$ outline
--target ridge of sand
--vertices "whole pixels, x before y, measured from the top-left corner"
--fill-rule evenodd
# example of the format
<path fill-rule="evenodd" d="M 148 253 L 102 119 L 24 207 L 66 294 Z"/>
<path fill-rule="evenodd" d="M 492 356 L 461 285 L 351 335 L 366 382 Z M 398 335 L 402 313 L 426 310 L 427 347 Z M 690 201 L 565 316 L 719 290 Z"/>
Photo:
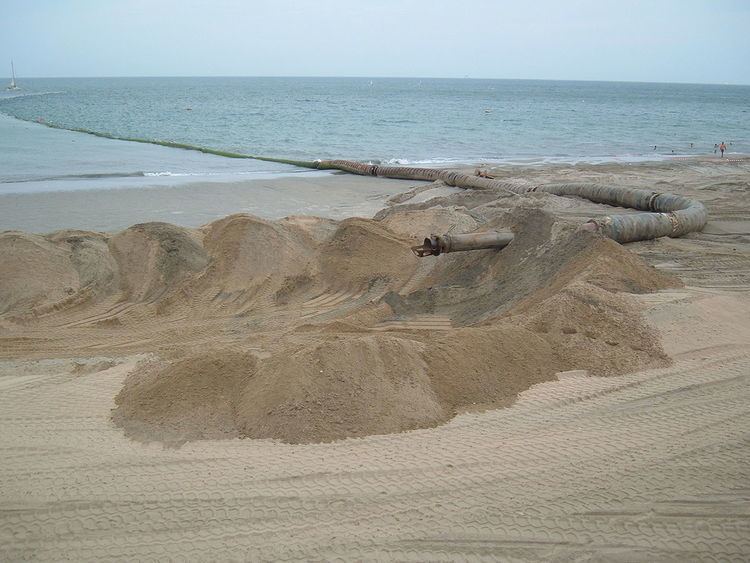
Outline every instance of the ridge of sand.
<path fill-rule="evenodd" d="M 110 342 L 93 345 L 98 349 L 123 347 L 156 353 L 156 357 L 134 372 L 116 399 L 114 419 L 132 438 L 178 445 L 190 440 L 222 437 L 275 438 L 290 443 L 308 443 L 410 430 L 443 424 L 460 412 L 510 405 L 522 391 L 565 370 L 585 369 L 600 376 L 669 364 L 653 332 L 619 292 L 641 293 L 680 285 L 678 280 L 654 269 L 616 243 L 576 229 L 541 208 L 525 205 L 490 213 L 478 221 L 463 208 L 405 209 L 394 207 L 383 221 L 355 218 L 339 221 L 303 218 L 274 221 L 236 214 L 193 230 L 164 223 L 139 224 L 112 235 L 63 231 L 43 237 L 14 232 L 0 235 L 8 263 L 18 265 L 8 284 L 0 278 L 0 299 L 6 321 L 38 334 L 49 327 L 62 342 L 83 328 L 65 348 L 91 346 L 85 335 L 100 337 L 109 328 Z M 435 228 L 462 225 L 477 228 L 512 228 L 516 240 L 503 252 L 460 253 L 426 261 L 414 257 L 402 232 L 415 226 Z M 20 282 L 35 267 L 35 286 Z"/>

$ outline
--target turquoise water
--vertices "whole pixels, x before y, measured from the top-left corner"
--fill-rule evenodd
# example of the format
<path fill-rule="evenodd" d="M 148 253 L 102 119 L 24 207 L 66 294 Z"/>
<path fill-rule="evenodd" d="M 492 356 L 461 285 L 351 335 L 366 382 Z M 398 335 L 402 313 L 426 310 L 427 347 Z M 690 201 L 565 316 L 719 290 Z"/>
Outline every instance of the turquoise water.
<path fill-rule="evenodd" d="M 390 163 L 511 162 L 574 162 L 633 161 L 691 154 L 712 154 L 714 142 L 731 141 L 730 152 L 750 152 L 750 86 L 492 80 L 316 78 L 91 78 L 87 79 L 19 79 L 23 91 L 0 94 L 0 113 L 30 122 L 40 121 L 71 129 L 82 128 L 112 136 L 176 142 L 223 151 L 310 160 L 331 157 Z M 151 182 L 154 178 L 247 177 L 257 174 L 285 174 L 295 170 L 287 166 L 225 158 L 181 150 L 112 141 L 62 131 L 58 137 L 45 134 L 53 131 L 37 124 L 20 127 L 2 119 L 0 149 L 0 184 L 36 183 L 37 189 L 55 189 L 78 177 L 94 180 L 105 186 L 108 175 Z M 12 148 L 25 145 L 25 157 Z"/>

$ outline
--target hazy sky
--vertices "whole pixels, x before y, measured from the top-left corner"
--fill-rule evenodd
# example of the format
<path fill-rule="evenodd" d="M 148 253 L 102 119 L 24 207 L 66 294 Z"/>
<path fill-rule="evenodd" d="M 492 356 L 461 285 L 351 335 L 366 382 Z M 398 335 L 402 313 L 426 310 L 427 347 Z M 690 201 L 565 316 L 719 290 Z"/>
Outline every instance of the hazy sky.
<path fill-rule="evenodd" d="M 19 76 L 188 76 L 230 75 L 479 77 L 731 83 L 750 84 L 750 0 L 497 0 L 210 0 L 0 0 L 0 60 L 14 59 Z"/>

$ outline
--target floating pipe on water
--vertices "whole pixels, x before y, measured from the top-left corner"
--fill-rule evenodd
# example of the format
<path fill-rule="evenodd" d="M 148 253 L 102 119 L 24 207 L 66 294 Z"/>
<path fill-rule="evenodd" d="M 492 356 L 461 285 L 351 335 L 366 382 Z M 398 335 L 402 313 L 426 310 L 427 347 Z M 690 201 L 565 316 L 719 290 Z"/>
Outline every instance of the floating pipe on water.
<path fill-rule="evenodd" d="M 415 246 L 411 247 L 412 252 L 419 257 L 430 256 L 437 256 L 443 253 L 485 249 L 501 249 L 505 247 L 513 241 L 514 236 L 512 232 L 505 232 L 489 231 L 481 233 L 432 235 L 428 238 L 424 239 L 423 245 Z"/>

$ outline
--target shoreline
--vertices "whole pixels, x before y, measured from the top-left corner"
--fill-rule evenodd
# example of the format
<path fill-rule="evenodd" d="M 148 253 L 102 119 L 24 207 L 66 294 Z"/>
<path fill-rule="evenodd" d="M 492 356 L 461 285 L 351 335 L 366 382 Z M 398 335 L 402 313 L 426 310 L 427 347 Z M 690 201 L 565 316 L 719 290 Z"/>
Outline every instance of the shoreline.
<path fill-rule="evenodd" d="M 109 232 L 126 228 L 137 223 L 160 221 L 188 227 L 197 227 L 225 216 L 237 213 L 246 213 L 267 219 L 277 219 L 291 215 L 309 215 L 332 219 L 341 219 L 354 216 L 370 218 L 387 206 L 389 199 L 404 194 L 414 187 L 428 187 L 428 182 L 401 180 L 325 171 L 311 174 L 293 174 L 272 178 L 257 178 L 225 182 L 204 181 L 166 185 L 0 194 L 0 225 L 2 229 L 44 233 L 67 229 L 73 229 Z M 603 175 L 616 173 L 672 171 L 678 175 L 683 167 L 700 166 L 704 167 L 741 166 L 750 162 L 750 155 L 740 154 L 722 158 L 711 156 L 693 157 L 676 157 L 661 161 L 590 163 L 565 164 L 559 163 L 500 165 L 488 163 L 464 164 L 441 168 L 461 170 L 469 173 L 479 168 L 500 178 L 526 179 L 557 174 L 564 176 L 586 174 L 590 182 Z M 430 195 L 444 195 L 462 190 L 445 186 L 439 192 L 432 188 L 421 199 Z M 632 186 L 659 191 L 655 184 L 634 181 Z"/>
<path fill-rule="evenodd" d="M 85 129 L 70 128 L 52 123 L 38 122 L 0 111 L 0 168 L 6 168 L 7 177 L 0 176 L 0 195 L 24 194 L 31 190 L 40 193 L 53 193 L 57 191 L 165 187 L 201 182 L 210 183 L 228 183 L 282 178 L 299 174 L 315 174 L 326 173 L 311 167 L 318 158 L 351 158 L 339 155 L 296 157 L 253 155 L 166 140 L 126 137 Z M 654 153 L 647 151 L 640 153 L 565 156 L 555 155 L 521 155 L 497 157 L 457 158 L 448 157 L 420 158 L 352 158 L 357 162 L 402 166 L 423 166 L 431 168 L 488 167 L 514 168 L 519 167 L 648 164 L 690 159 L 704 160 L 721 159 L 718 155 L 709 153 Z M 86 151 L 91 162 L 82 168 L 70 167 L 68 162 L 77 160 L 79 151 Z M 36 162 L 38 152 L 53 154 L 62 147 L 67 147 L 50 161 Z M 14 155 L 24 164 L 19 167 L 11 160 L 2 161 L 3 152 Z M 744 159 L 748 155 L 738 152 L 728 152 L 724 159 Z M 2 138 L 13 139 L 12 144 L 2 144 Z M 75 182 L 84 183 L 85 187 L 77 187 Z"/>

